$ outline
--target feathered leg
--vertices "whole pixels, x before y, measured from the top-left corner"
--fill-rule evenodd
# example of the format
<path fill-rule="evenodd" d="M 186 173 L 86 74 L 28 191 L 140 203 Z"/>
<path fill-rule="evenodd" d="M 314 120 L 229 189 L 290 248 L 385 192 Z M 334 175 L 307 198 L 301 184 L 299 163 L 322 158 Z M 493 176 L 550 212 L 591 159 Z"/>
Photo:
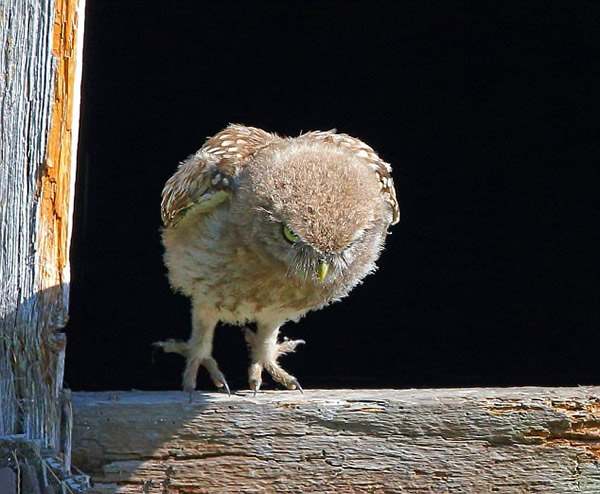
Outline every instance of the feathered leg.
<path fill-rule="evenodd" d="M 259 390 L 262 383 L 262 373 L 263 369 L 267 371 L 275 381 L 283 385 L 289 389 L 297 389 L 303 391 L 297 379 L 285 371 L 279 364 L 277 360 L 281 355 L 295 351 L 296 347 L 300 344 L 304 344 L 305 340 L 290 340 L 286 339 L 282 342 L 277 341 L 281 323 L 276 324 L 258 321 L 256 333 L 247 328 L 245 330 L 245 338 L 248 344 L 250 351 L 251 363 L 249 369 L 249 383 L 250 387 L 255 393 Z"/>
<path fill-rule="evenodd" d="M 216 318 L 208 316 L 198 308 L 194 306 L 192 309 L 192 334 L 189 340 L 186 342 L 178 340 L 170 340 L 154 343 L 154 345 L 161 348 L 168 353 L 177 353 L 183 355 L 186 359 L 186 366 L 183 376 L 183 390 L 190 393 L 195 390 L 197 374 L 199 366 L 202 365 L 207 369 L 212 380 L 217 387 L 223 389 L 229 394 L 230 390 L 223 374 L 219 369 L 218 364 L 212 356 L 212 349 L 214 333 L 215 328 L 218 322 Z"/>

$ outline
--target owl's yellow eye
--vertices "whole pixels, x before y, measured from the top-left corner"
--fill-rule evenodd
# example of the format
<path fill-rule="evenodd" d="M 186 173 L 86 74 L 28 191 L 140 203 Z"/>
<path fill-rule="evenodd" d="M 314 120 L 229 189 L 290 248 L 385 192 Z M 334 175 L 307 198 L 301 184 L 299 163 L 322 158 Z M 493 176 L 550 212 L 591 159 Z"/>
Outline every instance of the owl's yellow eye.
<path fill-rule="evenodd" d="M 291 243 L 296 243 L 300 241 L 300 237 L 296 234 L 286 225 L 284 225 L 283 228 L 283 235 L 286 240 Z"/>

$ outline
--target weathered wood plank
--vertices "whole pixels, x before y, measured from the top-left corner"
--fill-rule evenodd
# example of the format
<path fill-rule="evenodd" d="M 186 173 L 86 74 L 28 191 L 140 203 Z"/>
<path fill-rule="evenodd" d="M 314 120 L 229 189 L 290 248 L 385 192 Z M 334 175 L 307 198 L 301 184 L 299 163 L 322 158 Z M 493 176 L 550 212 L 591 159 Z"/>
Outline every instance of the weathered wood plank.
<path fill-rule="evenodd" d="M 301 393 L 284 391 L 260 393 L 256 398 L 250 393 L 240 393 L 230 397 L 215 393 L 197 393 L 191 405 L 183 392 L 74 393 L 74 463 L 93 476 L 92 493 L 311 492 L 600 492 L 600 387 L 429 390 L 317 390 Z"/>
<path fill-rule="evenodd" d="M 0 436 L 21 433 L 31 439 L 39 439 L 47 446 L 58 449 L 60 440 L 59 418 L 61 413 L 60 394 L 62 386 L 65 338 L 58 330 L 66 325 L 68 310 L 69 268 L 68 259 L 75 173 L 81 57 L 84 0 L 1 0 L 0 5 L 0 375 Z"/>
<path fill-rule="evenodd" d="M 7 466 L 15 472 L 15 490 L 8 486 L 0 492 L 58 492 L 51 485 L 63 492 L 78 492 L 87 481 L 69 476 L 70 441 L 65 437 L 70 431 L 63 426 L 61 435 L 61 415 L 69 411 L 68 395 L 62 393 L 65 344 L 65 336 L 60 331 L 68 320 L 69 251 L 75 175 L 81 65 L 84 0 L 0 0 L 0 450 L 10 453 L 0 455 L 0 466 Z M 62 450 L 64 462 L 52 460 Z M 44 476 L 54 474 L 54 482 Z M 49 448 L 42 457 L 42 446 Z M 36 451 L 35 456 L 27 455 L 30 450 Z"/>

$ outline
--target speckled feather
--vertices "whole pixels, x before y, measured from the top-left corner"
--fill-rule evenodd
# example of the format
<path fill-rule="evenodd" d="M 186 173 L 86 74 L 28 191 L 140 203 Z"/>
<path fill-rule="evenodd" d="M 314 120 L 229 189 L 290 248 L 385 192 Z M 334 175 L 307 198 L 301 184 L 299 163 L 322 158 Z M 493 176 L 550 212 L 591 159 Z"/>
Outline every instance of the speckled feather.
<path fill-rule="evenodd" d="M 233 124 L 209 139 L 197 153 L 191 156 L 179 166 L 178 171 L 166 182 L 162 195 L 161 211 L 163 222 L 166 227 L 173 227 L 185 214 L 190 207 L 211 201 L 216 194 L 230 191 L 231 180 L 248 164 L 248 158 L 259 150 L 280 139 L 275 135 L 256 128 Z M 218 200 L 215 206 L 223 201 Z"/>
<path fill-rule="evenodd" d="M 216 194 L 230 190 L 231 180 L 250 162 L 249 158 L 259 151 L 284 139 L 272 133 L 268 133 L 261 129 L 233 124 L 206 141 L 202 148 L 180 165 L 178 172 L 168 180 L 163 190 L 163 197 L 161 210 L 163 222 L 166 227 L 174 227 L 190 207 L 211 201 Z M 381 193 L 392 209 L 393 214 L 391 225 L 396 224 L 400 218 L 400 212 L 391 175 L 391 167 L 378 156 L 372 148 L 360 140 L 343 133 L 337 133 L 335 129 L 327 131 L 312 131 L 291 139 L 302 141 L 318 140 L 348 149 L 358 157 L 364 160 L 366 165 L 370 167 L 376 175 L 381 185 Z M 217 200 L 215 205 L 223 201 Z"/>

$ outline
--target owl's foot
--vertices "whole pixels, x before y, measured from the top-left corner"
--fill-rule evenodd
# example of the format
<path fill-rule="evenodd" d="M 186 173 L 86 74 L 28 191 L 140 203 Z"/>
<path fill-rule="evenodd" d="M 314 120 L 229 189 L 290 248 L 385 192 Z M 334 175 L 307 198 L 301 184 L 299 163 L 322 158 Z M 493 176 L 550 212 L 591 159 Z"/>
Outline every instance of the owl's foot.
<path fill-rule="evenodd" d="M 204 366 L 207 370 L 212 380 L 216 387 L 230 395 L 230 389 L 223 374 L 218 367 L 216 360 L 210 355 L 203 358 L 197 355 L 191 355 L 189 343 L 184 341 L 169 339 L 169 340 L 152 343 L 155 347 L 162 348 L 165 353 L 176 353 L 186 357 L 186 367 L 183 376 L 183 391 L 191 393 L 196 389 L 196 380 L 198 369 L 200 365 Z"/>
<path fill-rule="evenodd" d="M 296 378 L 284 370 L 279 364 L 277 360 L 281 355 L 295 351 L 296 347 L 300 344 L 305 344 L 305 340 L 290 340 L 286 338 L 283 342 L 278 343 L 276 338 L 265 338 L 261 339 L 258 335 L 249 329 L 245 327 L 245 338 L 251 353 L 251 364 L 249 368 L 249 384 L 255 395 L 260 388 L 262 381 L 262 371 L 266 370 L 274 380 L 291 390 L 298 389 L 301 393 L 303 390 Z"/>

